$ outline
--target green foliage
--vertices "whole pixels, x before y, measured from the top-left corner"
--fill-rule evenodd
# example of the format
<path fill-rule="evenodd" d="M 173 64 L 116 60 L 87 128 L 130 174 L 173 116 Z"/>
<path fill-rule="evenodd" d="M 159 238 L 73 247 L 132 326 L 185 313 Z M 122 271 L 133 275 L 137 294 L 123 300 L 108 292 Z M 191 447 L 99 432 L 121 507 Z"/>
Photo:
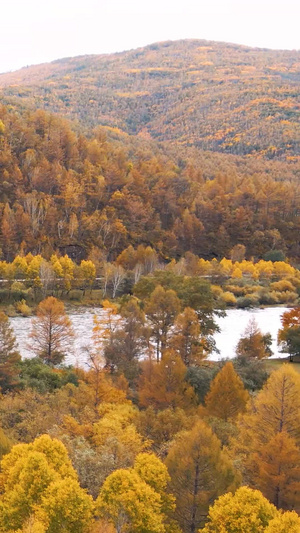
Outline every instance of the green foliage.
<path fill-rule="evenodd" d="M 61 369 L 57 371 L 47 365 L 39 358 L 35 358 L 31 359 L 26 359 L 20 362 L 20 386 L 24 388 L 31 388 L 36 390 L 41 393 L 50 392 L 62 387 L 68 383 L 73 383 L 74 385 L 78 385 L 78 378 L 72 369 Z"/>
<path fill-rule="evenodd" d="M 281 250 L 269 250 L 271 251 L 267 252 L 263 255 L 263 259 L 266 261 L 273 261 L 271 262 L 280 261 L 285 261 L 285 255 L 283 251 Z"/>
<path fill-rule="evenodd" d="M 216 365 L 204 365 L 206 366 L 190 367 L 187 370 L 185 379 L 194 389 L 200 403 L 204 403 L 205 397 L 209 390 L 211 381 L 212 381 L 219 370 L 219 367 Z"/>

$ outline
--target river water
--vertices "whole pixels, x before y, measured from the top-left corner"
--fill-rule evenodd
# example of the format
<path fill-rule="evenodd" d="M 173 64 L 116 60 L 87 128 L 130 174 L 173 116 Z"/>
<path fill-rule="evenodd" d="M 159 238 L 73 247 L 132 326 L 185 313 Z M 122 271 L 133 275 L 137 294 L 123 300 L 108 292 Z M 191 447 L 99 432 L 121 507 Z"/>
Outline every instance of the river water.
<path fill-rule="evenodd" d="M 211 355 L 210 360 L 219 360 L 225 358 L 233 358 L 235 355 L 235 349 L 239 339 L 244 332 L 253 315 L 262 333 L 271 333 L 273 342 L 272 349 L 274 356 L 282 356 L 278 349 L 276 341 L 278 329 L 281 327 L 280 318 L 282 314 L 287 309 L 282 307 L 270 307 L 272 308 L 244 310 L 236 309 L 228 310 L 226 317 L 216 319 L 221 331 L 215 335 L 216 345 L 220 352 L 219 354 L 215 353 Z M 96 313 L 100 320 L 103 318 L 106 312 L 102 309 L 92 308 L 79 308 L 73 309 L 68 313 L 73 325 L 75 335 L 74 346 L 72 350 L 72 354 L 66 358 L 65 363 L 80 366 L 85 366 L 86 360 L 86 352 L 85 348 L 90 345 L 93 325 L 93 317 Z M 29 345 L 30 342 L 29 335 L 31 328 L 32 317 L 12 317 L 10 321 L 16 337 L 20 352 L 23 358 L 31 357 L 34 355 L 31 351 Z"/>

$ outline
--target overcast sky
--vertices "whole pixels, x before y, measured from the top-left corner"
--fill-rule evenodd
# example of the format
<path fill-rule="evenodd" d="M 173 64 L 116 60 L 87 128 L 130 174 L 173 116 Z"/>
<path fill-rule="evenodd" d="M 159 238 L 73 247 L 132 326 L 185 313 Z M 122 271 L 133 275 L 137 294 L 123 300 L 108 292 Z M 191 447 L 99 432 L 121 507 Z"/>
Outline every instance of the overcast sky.
<path fill-rule="evenodd" d="M 268 48 L 300 49 L 300 0 L 128 0 L 1 0 L 0 57 L 0 72 L 14 70 L 27 65 L 50 61 L 60 58 L 70 56 L 116 52 L 135 48 L 159 41 L 192 38 L 215 40 Z"/>

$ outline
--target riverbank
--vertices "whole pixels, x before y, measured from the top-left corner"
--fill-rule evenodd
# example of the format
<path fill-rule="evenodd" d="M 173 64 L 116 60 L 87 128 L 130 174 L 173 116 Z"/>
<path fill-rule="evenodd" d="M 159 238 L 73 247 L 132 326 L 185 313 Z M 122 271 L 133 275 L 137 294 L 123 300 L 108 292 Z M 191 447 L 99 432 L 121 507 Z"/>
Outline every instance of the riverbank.
<path fill-rule="evenodd" d="M 244 310 L 240 309 L 234 309 L 228 310 L 225 317 L 217 317 L 216 320 L 221 332 L 214 335 L 219 353 L 214 353 L 210 356 L 210 360 L 215 361 L 226 359 L 232 359 L 235 355 L 235 350 L 238 340 L 243 334 L 250 319 L 254 317 L 262 333 L 271 333 L 273 357 L 279 358 L 281 355 L 277 347 L 277 332 L 281 325 L 280 318 L 286 308 L 282 307 L 269 307 L 271 308 Z M 106 311 L 99 307 L 67 306 L 66 310 L 72 322 L 75 333 L 74 345 L 70 354 L 66 360 L 66 364 L 84 367 L 86 366 L 86 347 L 91 344 L 91 340 L 93 325 L 93 319 L 94 315 L 98 316 L 100 321 L 104 318 Z M 31 328 L 32 317 L 25 317 L 17 316 L 10 319 L 19 347 L 20 352 L 23 358 L 34 356 L 30 350 L 29 335 Z"/>

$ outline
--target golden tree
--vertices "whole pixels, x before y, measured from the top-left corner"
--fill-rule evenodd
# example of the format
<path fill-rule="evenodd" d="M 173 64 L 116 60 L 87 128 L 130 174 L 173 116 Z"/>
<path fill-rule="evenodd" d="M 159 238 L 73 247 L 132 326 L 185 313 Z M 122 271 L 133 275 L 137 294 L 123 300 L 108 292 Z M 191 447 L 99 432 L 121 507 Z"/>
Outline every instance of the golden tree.
<path fill-rule="evenodd" d="M 237 374 L 234 369 L 232 362 L 227 362 L 211 383 L 209 391 L 205 398 L 206 409 L 209 414 L 225 420 L 236 418 L 239 413 L 244 411 L 249 398 L 249 394 L 244 387 L 242 380 Z"/>
<path fill-rule="evenodd" d="M 261 490 L 266 496 L 272 499 L 273 503 L 283 508 L 290 509 L 300 502 L 300 493 L 298 489 L 300 478 L 299 457 L 300 449 L 300 377 L 295 370 L 288 365 L 283 365 L 280 369 L 272 373 L 266 384 L 254 399 L 252 403 L 249 402 L 247 412 L 241 416 L 238 422 L 238 437 L 233 443 L 233 448 L 240 458 L 245 478 L 250 485 Z"/>
<path fill-rule="evenodd" d="M 220 442 L 207 425 L 203 421 L 199 421 L 192 430 L 179 433 L 170 447 L 166 462 L 171 478 L 170 488 L 176 499 L 176 507 L 175 516 L 185 533 L 195 533 L 203 522 L 203 518 L 208 511 L 209 504 L 220 495 L 229 490 L 234 490 L 238 483 L 238 477 L 228 456 L 222 451 Z"/>
<path fill-rule="evenodd" d="M 209 510 L 208 521 L 204 528 L 200 530 L 203 533 L 264 533 L 266 528 L 271 520 L 276 517 L 278 513 L 275 507 L 257 490 L 253 490 L 247 487 L 241 487 L 234 494 L 230 493 L 225 494 L 219 498 Z"/>
<path fill-rule="evenodd" d="M 32 322 L 32 329 L 30 335 L 32 350 L 46 363 L 50 365 L 56 365 L 62 362 L 70 349 L 74 334 L 70 319 L 66 315 L 63 302 L 51 296 L 40 302 L 37 308 L 37 315 Z"/>
<path fill-rule="evenodd" d="M 253 316 L 249 322 L 242 337 L 240 339 L 237 345 L 236 352 L 238 357 L 242 358 L 257 359 L 261 359 L 272 356 L 272 352 L 270 348 L 272 341 L 271 335 L 269 333 L 265 334 L 262 334 Z"/>
<path fill-rule="evenodd" d="M 201 338 L 201 329 L 198 316 L 195 310 L 187 306 L 182 313 L 178 315 L 175 321 L 174 328 L 169 345 L 178 352 L 186 366 L 199 363 L 202 360 L 206 358 L 205 344 L 205 340 Z"/>
<path fill-rule="evenodd" d="M 143 371 L 139 380 L 138 386 L 139 390 L 139 402 L 141 406 L 146 407 L 152 406 L 156 409 L 164 409 L 170 407 L 174 408 L 179 407 L 184 408 L 188 408 L 196 405 L 196 397 L 193 389 L 185 380 L 186 368 L 180 357 L 172 350 L 166 350 L 160 362 L 146 361 L 143 366 Z"/>

